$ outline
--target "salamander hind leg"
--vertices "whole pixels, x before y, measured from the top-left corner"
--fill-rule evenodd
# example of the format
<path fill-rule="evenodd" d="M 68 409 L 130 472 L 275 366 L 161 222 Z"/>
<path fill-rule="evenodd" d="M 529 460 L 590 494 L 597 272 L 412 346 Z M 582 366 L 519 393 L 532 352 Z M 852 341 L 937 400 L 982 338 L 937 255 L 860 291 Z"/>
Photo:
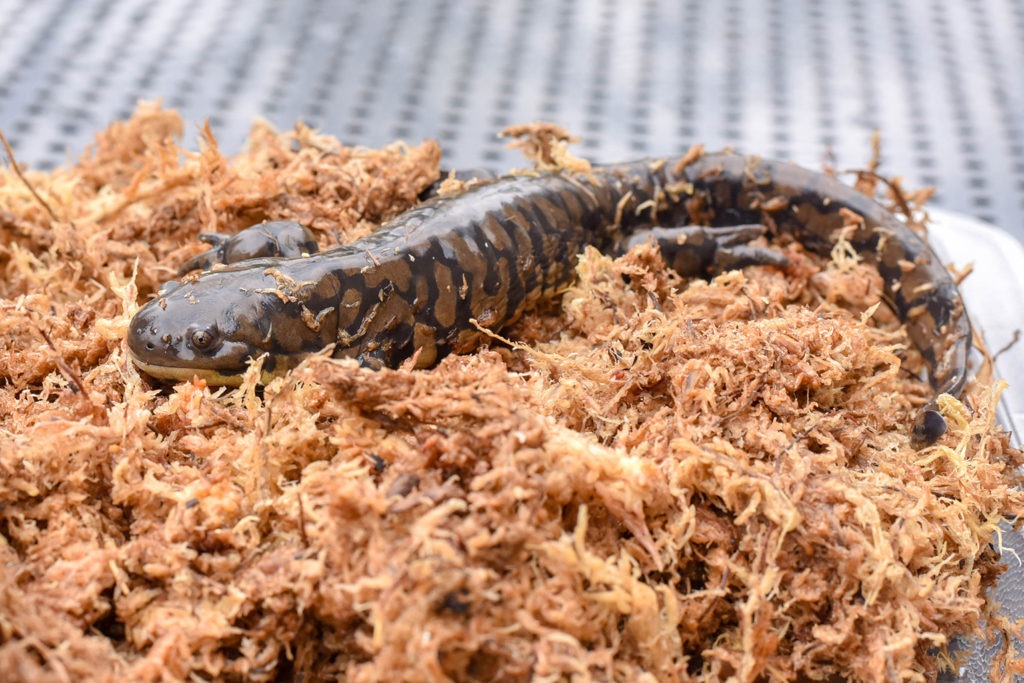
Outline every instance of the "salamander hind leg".
<path fill-rule="evenodd" d="M 914 423 L 911 437 L 912 445 L 916 448 L 922 448 L 933 444 L 946 433 L 947 425 L 945 419 L 938 410 L 937 406 L 934 401 L 923 408 Z"/>
<path fill-rule="evenodd" d="M 787 266 L 790 262 L 784 255 L 765 247 L 750 246 L 750 241 L 764 235 L 766 229 L 760 225 L 739 225 L 724 227 L 686 226 L 671 228 L 657 227 L 638 231 L 630 236 L 625 245 L 626 249 L 650 241 L 657 244 L 666 263 L 682 275 L 706 277 L 751 265 Z"/>
<path fill-rule="evenodd" d="M 318 252 L 318 246 L 311 230 L 294 221 L 272 221 L 258 224 L 243 230 L 234 235 L 219 233 L 204 233 L 199 236 L 201 240 L 211 245 L 210 249 L 185 262 L 179 270 L 179 274 L 184 274 L 194 270 L 209 270 L 216 264 L 228 265 L 255 258 L 266 257 L 297 257 Z"/>

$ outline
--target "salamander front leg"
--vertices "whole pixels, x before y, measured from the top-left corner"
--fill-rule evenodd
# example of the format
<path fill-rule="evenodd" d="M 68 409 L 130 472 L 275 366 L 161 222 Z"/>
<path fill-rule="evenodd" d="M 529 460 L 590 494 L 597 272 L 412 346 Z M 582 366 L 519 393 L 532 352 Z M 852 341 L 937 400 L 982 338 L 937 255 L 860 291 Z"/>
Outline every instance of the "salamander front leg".
<path fill-rule="evenodd" d="M 266 257 L 295 257 L 318 252 L 318 247 L 314 235 L 309 229 L 294 221 L 273 221 L 259 224 L 245 229 L 234 235 L 219 233 L 204 233 L 199 236 L 201 240 L 211 245 L 212 248 L 194 257 L 183 264 L 179 270 L 180 275 L 196 270 L 209 270 L 216 264 L 228 265 L 255 258 Z"/>
<path fill-rule="evenodd" d="M 450 171 L 450 170 L 441 169 L 439 179 L 422 191 L 419 196 L 420 201 L 425 201 L 438 195 L 441 185 L 450 178 L 466 183 L 477 181 L 481 182 L 495 180 L 498 176 L 494 172 L 484 169 L 470 169 Z"/>
<path fill-rule="evenodd" d="M 650 241 L 657 244 L 666 263 L 682 275 L 706 277 L 751 265 L 787 266 L 791 262 L 783 255 L 768 248 L 751 246 L 747 243 L 765 234 L 765 228 L 760 225 L 740 225 L 725 227 L 685 226 L 673 228 L 657 227 L 635 233 L 626 241 L 626 249 Z"/>

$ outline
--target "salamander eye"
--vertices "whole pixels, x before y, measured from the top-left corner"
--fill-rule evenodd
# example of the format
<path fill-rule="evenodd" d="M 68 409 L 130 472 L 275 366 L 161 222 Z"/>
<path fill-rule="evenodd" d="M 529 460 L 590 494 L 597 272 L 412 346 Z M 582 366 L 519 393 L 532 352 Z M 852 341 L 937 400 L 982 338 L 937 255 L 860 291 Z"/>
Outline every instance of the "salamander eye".
<path fill-rule="evenodd" d="M 218 335 L 216 329 L 212 328 L 198 328 L 192 330 L 189 335 L 189 341 L 191 346 L 197 350 L 202 351 L 208 350 L 214 346 L 217 340 Z"/>

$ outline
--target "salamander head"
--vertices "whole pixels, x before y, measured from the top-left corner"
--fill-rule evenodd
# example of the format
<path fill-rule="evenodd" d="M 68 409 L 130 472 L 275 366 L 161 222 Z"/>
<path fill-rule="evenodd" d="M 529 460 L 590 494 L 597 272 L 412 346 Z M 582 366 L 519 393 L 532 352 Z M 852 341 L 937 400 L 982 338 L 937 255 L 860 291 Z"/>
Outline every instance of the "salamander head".
<path fill-rule="evenodd" d="M 206 273 L 195 282 L 173 283 L 165 287 L 156 298 L 142 307 L 131 321 L 127 340 L 130 353 L 137 366 L 147 374 L 159 379 L 186 381 L 198 376 L 215 385 L 238 385 L 250 360 L 267 353 L 263 368 L 263 382 L 297 364 L 309 353 L 325 346 L 321 336 L 302 320 L 302 303 L 291 301 L 275 288 L 275 280 L 258 269 Z"/>

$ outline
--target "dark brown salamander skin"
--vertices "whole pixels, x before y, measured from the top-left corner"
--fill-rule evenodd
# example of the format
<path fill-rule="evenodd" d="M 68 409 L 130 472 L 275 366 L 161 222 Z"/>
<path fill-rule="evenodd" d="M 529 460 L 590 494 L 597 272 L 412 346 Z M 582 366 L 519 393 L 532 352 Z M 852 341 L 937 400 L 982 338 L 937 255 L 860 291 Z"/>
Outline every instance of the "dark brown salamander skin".
<path fill-rule="evenodd" d="M 266 352 L 265 372 L 282 372 L 308 355 L 334 344 L 334 355 L 356 357 L 369 366 L 395 366 L 417 353 L 416 366 L 429 367 L 446 354 L 470 351 L 482 336 L 472 321 L 494 330 L 516 320 L 540 300 L 553 295 L 573 278 L 576 257 L 588 244 L 618 254 L 638 239 L 659 238 L 672 266 L 691 276 L 754 263 L 783 264 L 785 259 L 767 250 L 742 245 L 759 231 L 728 227 L 762 222 L 778 235 L 790 235 L 815 252 L 827 255 L 848 223 L 844 208 L 864 218 L 861 227 L 846 228 L 845 237 L 860 255 L 878 265 L 888 301 L 907 326 L 909 336 L 926 361 L 935 393 L 960 391 L 965 375 L 971 329 L 954 281 L 929 247 L 881 206 L 835 179 L 788 164 L 729 154 L 713 154 L 691 162 L 655 160 L 596 167 L 591 175 L 563 173 L 501 178 L 452 197 L 436 197 L 403 214 L 366 239 L 306 257 L 256 259 L 201 274 L 195 281 L 168 285 L 158 298 L 141 309 L 130 326 L 129 348 L 140 367 L 158 377 L 188 379 L 193 372 L 221 384 L 235 382 L 249 359 Z M 918 443 L 933 442 L 946 428 L 932 401 L 914 426 Z M 715 229 L 691 231 L 681 248 L 670 229 L 666 239 L 648 228 L 700 223 Z"/>
<path fill-rule="evenodd" d="M 242 231 L 234 236 L 229 236 L 218 233 L 203 233 L 199 235 L 201 240 L 212 245 L 211 249 L 191 259 L 182 265 L 178 272 L 180 276 L 195 270 L 209 270 L 216 264 L 231 264 L 254 258 L 268 257 L 297 256 L 316 252 L 318 247 L 315 237 L 307 228 L 290 221 L 274 221 L 257 225 Z"/>

